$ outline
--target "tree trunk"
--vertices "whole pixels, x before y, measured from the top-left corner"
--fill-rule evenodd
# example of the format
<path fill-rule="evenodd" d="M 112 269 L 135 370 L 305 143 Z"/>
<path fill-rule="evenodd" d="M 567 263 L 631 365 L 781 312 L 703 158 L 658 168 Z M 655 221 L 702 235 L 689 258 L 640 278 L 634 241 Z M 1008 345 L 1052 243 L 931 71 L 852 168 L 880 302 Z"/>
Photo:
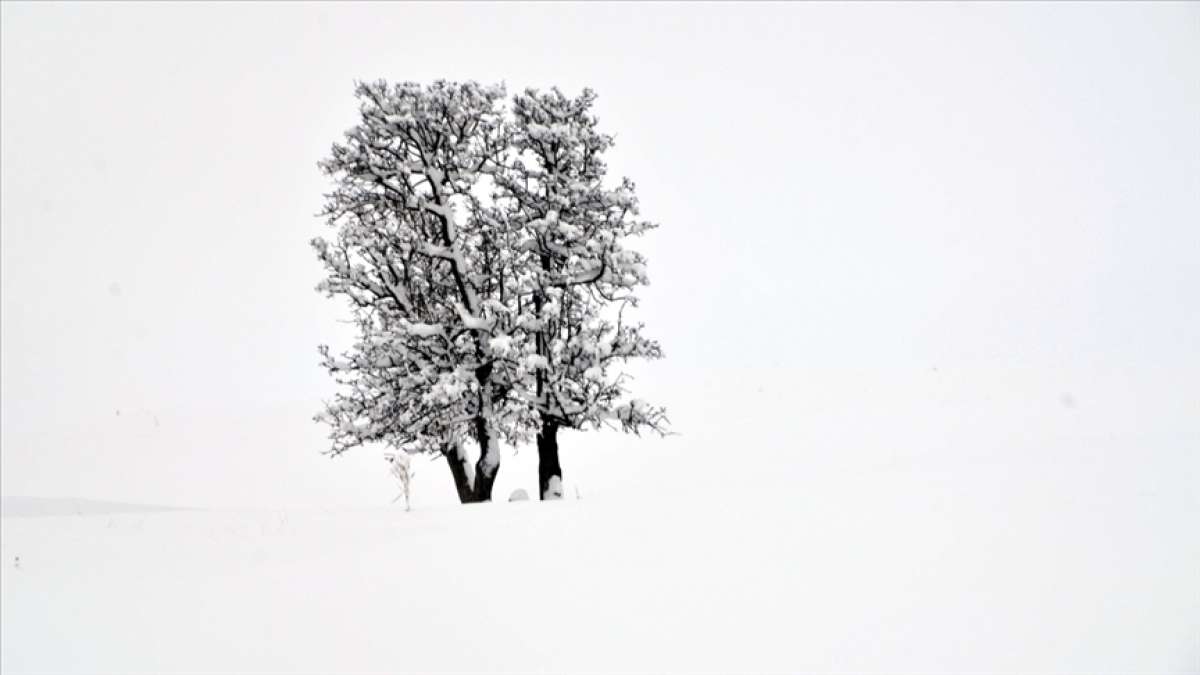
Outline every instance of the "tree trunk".
<path fill-rule="evenodd" d="M 500 463 L 499 441 L 494 423 L 493 383 L 491 379 L 494 364 L 486 363 L 476 368 L 475 374 L 479 387 L 478 402 L 479 408 L 474 420 L 476 438 L 479 444 L 480 452 L 475 468 L 474 491 L 477 501 L 490 501 L 494 482 Z"/>
<path fill-rule="evenodd" d="M 557 436 L 558 426 L 557 422 L 543 418 L 541 430 L 537 436 L 537 443 L 539 463 L 539 490 L 542 500 L 552 500 L 561 499 L 563 495 L 562 474 L 559 458 Z"/>
<path fill-rule="evenodd" d="M 480 501 L 476 497 L 472 477 L 468 471 L 468 465 L 460 447 L 455 447 L 443 453 L 446 458 L 452 474 L 457 492 L 461 503 L 465 504 Z"/>
<path fill-rule="evenodd" d="M 449 466 L 460 502 L 464 504 L 490 501 L 495 480 L 498 470 L 498 464 L 489 467 L 484 454 L 489 443 L 486 436 L 481 436 L 481 457 L 472 468 L 460 447 L 453 447 L 443 452 Z M 477 429 L 487 426 L 480 420 L 476 420 Z"/>
<path fill-rule="evenodd" d="M 475 501 L 490 501 L 492 497 L 492 490 L 499 467 L 498 444 L 494 436 L 494 432 L 484 417 L 477 417 L 475 421 L 476 427 L 476 433 L 480 447 L 480 454 L 475 466 L 475 482 L 474 487 Z"/>

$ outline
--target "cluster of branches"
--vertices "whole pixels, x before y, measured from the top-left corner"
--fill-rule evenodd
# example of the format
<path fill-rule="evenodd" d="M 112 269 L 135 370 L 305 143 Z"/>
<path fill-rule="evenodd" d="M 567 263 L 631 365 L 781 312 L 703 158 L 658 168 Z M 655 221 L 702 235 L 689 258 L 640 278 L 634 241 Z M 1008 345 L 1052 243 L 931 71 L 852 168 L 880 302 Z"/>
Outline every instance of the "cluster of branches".
<path fill-rule="evenodd" d="M 439 81 L 427 86 L 378 82 L 358 84 L 361 119 L 319 166 L 335 181 L 322 212 L 337 235 L 312 241 L 327 274 L 318 290 L 348 300 L 359 335 L 348 350 L 336 355 L 322 345 L 323 365 L 340 384 L 337 395 L 316 418 L 329 424 L 332 455 L 365 443 L 382 442 L 402 452 L 440 454 L 446 458 L 462 502 L 488 500 L 500 463 L 500 442 L 523 443 L 536 437 L 539 451 L 539 483 L 543 499 L 562 496 L 557 430 L 614 426 L 627 431 L 664 430 L 664 410 L 626 396 L 628 380 L 615 366 L 630 359 L 662 357 L 658 344 L 643 335 L 643 325 L 626 319 L 639 287 L 647 283 L 645 258 L 626 243 L 656 226 L 639 218 L 633 182 L 607 187 L 603 157 L 613 138 L 597 132 L 590 89 L 575 98 L 529 89 L 514 97 L 509 111 L 503 87 Z"/>

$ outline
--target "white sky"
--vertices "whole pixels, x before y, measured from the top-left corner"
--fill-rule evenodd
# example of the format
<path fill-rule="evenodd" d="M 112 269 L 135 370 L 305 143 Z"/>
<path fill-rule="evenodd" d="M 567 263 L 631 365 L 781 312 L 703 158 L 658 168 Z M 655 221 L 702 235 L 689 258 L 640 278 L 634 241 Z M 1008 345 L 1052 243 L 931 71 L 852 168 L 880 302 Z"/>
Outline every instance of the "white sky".
<path fill-rule="evenodd" d="M 563 438 L 568 491 L 638 495 L 655 489 L 710 490 L 879 471 L 974 472 L 1009 481 L 1049 475 L 1047 489 L 1154 490 L 1185 498 L 1200 475 L 1200 4 L 530 4 L 24 4 L 0 3 L 2 296 L 1 491 L 7 495 L 72 496 L 183 505 L 332 506 L 385 504 L 395 493 L 375 449 L 330 461 L 322 428 L 309 420 L 333 385 L 317 365 L 316 344 L 345 340 L 342 307 L 313 292 L 320 270 L 307 241 L 324 228 L 315 216 L 327 184 L 314 165 L 356 117 L 352 80 L 470 79 L 598 91 L 600 124 L 619 139 L 609 166 L 637 182 L 645 215 L 663 225 L 645 244 L 653 282 L 640 315 L 664 344 L 668 359 L 640 371 L 640 394 L 669 408 L 678 436 L 663 440 L 590 435 Z M 502 467 L 498 491 L 537 485 L 528 451 Z M 422 470 L 426 494 L 449 495 L 448 472 L 441 465 Z"/>

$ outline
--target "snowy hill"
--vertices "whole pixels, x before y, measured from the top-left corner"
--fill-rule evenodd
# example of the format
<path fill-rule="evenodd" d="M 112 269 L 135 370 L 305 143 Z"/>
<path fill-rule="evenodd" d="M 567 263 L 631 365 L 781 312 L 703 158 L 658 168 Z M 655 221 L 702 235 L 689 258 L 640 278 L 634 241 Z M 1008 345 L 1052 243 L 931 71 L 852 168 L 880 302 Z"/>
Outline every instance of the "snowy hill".
<path fill-rule="evenodd" d="M 1193 535 L 1164 536 L 1157 516 L 1191 506 L 1176 495 L 1054 496 L 1052 484 L 1030 484 L 1017 502 L 1000 489 L 970 489 L 926 475 L 919 491 L 914 477 L 896 473 L 856 476 L 854 491 L 815 488 L 789 497 L 723 504 L 690 500 L 618 503 L 604 500 L 500 503 L 462 507 L 328 511 L 186 511 L 2 520 L 3 672 L 689 672 L 1196 672 L 1198 542 Z"/>

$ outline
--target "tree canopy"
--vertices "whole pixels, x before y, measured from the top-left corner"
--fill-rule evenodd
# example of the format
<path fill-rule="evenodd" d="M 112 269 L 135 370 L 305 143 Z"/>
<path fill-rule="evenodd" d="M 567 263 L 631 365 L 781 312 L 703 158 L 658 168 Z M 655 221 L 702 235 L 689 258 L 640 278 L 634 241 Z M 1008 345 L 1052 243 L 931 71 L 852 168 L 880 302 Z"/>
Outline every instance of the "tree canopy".
<path fill-rule="evenodd" d="M 312 240 L 327 275 L 317 290 L 347 300 L 358 332 L 355 342 L 338 355 L 321 345 L 322 363 L 340 387 L 316 419 L 329 424 L 332 455 L 365 443 L 380 442 L 406 453 L 437 453 L 446 456 L 462 501 L 487 500 L 500 463 L 499 442 L 522 443 L 538 438 L 543 499 L 562 495 L 556 430 L 614 426 L 627 431 L 664 430 L 664 410 L 628 396 L 628 378 L 614 366 L 630 359 L 660 359 L 661 350 L 628 315 L 637 304 L 636 290 L 648 282 L 645 258 L 628 243 L 656 226 L 639 218 L 634 185 L 628 178 L 608 187 L 604 154 L 614 139 L 599 132 L 591 110 L 596 95 L 588 89 L 573 99 L 558 91 L 524 90 L 506 108 L 504 87 L 439 81 L 426 85 L 377 81 L 356 86 L 361 119 L 319 166 L 335 182 L 322 212 L 336 235 Z"/>

